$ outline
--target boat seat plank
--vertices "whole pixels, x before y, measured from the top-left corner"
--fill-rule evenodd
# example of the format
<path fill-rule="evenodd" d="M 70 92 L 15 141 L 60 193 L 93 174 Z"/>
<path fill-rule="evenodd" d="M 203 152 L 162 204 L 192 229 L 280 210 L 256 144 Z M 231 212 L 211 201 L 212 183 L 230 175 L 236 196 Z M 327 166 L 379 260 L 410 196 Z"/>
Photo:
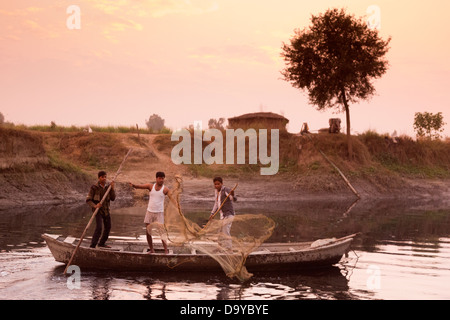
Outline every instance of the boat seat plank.
<path fill-rule="evenodd" d="M 262 250 L 254 251 L 249 254 L 263 254 L 272 253 L 272 251 L 267 248 L 262 248 Z"/>
<path fill-rule="evenodd" d="M 76 239 L 75 237 L 71 237 L 69 236 L 65 238 L 64 242 L 66 243 L 73 244 L 73 243 Z"/>

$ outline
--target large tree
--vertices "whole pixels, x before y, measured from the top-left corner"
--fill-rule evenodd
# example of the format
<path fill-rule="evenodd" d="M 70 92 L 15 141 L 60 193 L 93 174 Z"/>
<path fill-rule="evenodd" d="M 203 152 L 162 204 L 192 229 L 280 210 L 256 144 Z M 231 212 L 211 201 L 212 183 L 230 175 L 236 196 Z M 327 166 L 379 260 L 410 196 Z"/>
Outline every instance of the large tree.
<path fill-rule="evenodd" d="M 385 55 L 389 49 L 388 45 L 391 39 L 383 40 L 377 30 L 370 28 L 365 20 L 346 13 L 344 9 L 330 9 L 323 13 L 311 18 L 311 26 L 302 30 L 297 29 L 289 44 L 283 43 L 282 54 L 287 67 L 281 71 L 285 81 L 290 82 L 296 89 L 307 90 L 310 103 L 316 106 L 319 111 L 328 108 L 336 108 L 346 113 L 346 122 L 348 149 L 349 157 L 352 157 L 352 146 L 350 132 L 350 104 L 370 98 L 376 91 L 371 80 L 381 77 L 387 70 L 388 64 Z"/>

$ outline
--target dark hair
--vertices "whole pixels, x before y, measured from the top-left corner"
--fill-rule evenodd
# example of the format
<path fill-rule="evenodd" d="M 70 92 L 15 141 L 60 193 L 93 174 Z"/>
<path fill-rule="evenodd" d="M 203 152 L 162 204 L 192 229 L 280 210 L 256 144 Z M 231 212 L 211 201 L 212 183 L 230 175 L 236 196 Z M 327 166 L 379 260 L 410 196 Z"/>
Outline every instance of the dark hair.
<path fill-rule="evenodd" d="M 213 182 L 220 181 L 218 182 L 223 183 L 223 181 L 221 177 L 215 177 L 213 180 Z"/>
<path fill-rule="evenodd" d="M 156 172 L 156 178 L 161 177 L 165 178 L 165 173 L 163 172 Z"/>
<path fill-rule="evenodd" d="M 107 173 L 106 172 L 102 170 L 103 171 L 99 171 L 98 174 L 98 178 L 102 177 L 103 176 L 107 175 Z"/>

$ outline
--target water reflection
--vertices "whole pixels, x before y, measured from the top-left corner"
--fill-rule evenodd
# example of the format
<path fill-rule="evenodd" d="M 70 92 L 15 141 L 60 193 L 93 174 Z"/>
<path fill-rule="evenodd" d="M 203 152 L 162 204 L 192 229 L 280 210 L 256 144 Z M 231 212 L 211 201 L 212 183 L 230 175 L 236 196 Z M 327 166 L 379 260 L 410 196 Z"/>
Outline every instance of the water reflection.
<path fill-rule="evenodd" d="M 355 298 L 349 291 L 348 280 L 344 274 L 348 274 L 344 266 L 335 266 L 324 270 L 299 273 L 294 272 L 278 275 L 260 273 L 255 275 L 250 281 L 243 284 L 235 281 L 221 274 L 195 273 L 186 274 L 170 273 L 122 273 L 88 272 L 82 273 L 82 288 L 79 293 L 83 292 L 83 295 L 88 295 L 88 299 L 103 300 L 133 299 L 158 300 L 236 300 L 259 299 L 281 299 L 285 300 L 304 299 L 351 299 Z M 64 269 L 62 266 L 57 266 L 49 277 L 53 279 L 65 280 L 61 276 Z"/>

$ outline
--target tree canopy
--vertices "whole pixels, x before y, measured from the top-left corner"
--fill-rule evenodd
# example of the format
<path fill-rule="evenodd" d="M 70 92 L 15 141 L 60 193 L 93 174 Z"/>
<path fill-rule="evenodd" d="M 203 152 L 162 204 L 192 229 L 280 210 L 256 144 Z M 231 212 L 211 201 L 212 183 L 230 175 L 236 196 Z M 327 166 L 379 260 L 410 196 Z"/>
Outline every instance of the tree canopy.
<path fill-rule="evenodd" d="M 346 112 L 346 120 L 349 151 L 350 157 L 352 152 L 350 136 L 350 122 L 349 103 L 353 103 L 370 98 L 376 92 L 372 80 L 379 78 L 387 71 L 388 65 L 385 55 L 389 49 L 388 45 L 391 39 L 383 40 L 376 29 L 371 29 L 363 19 L 346 13 L 344 9 L 329 9 L 324 13 L 311 17 L 311 26 L 301 30 L 297 28 L 289 44 L 283 43 L 282 54 L 287 67 L 281 72 L 285 80 L 291 83 L 293 87 L 307 91 L 310 103 L 316 106 L 318 110 L 329 108 L 337 108 Z"/>

